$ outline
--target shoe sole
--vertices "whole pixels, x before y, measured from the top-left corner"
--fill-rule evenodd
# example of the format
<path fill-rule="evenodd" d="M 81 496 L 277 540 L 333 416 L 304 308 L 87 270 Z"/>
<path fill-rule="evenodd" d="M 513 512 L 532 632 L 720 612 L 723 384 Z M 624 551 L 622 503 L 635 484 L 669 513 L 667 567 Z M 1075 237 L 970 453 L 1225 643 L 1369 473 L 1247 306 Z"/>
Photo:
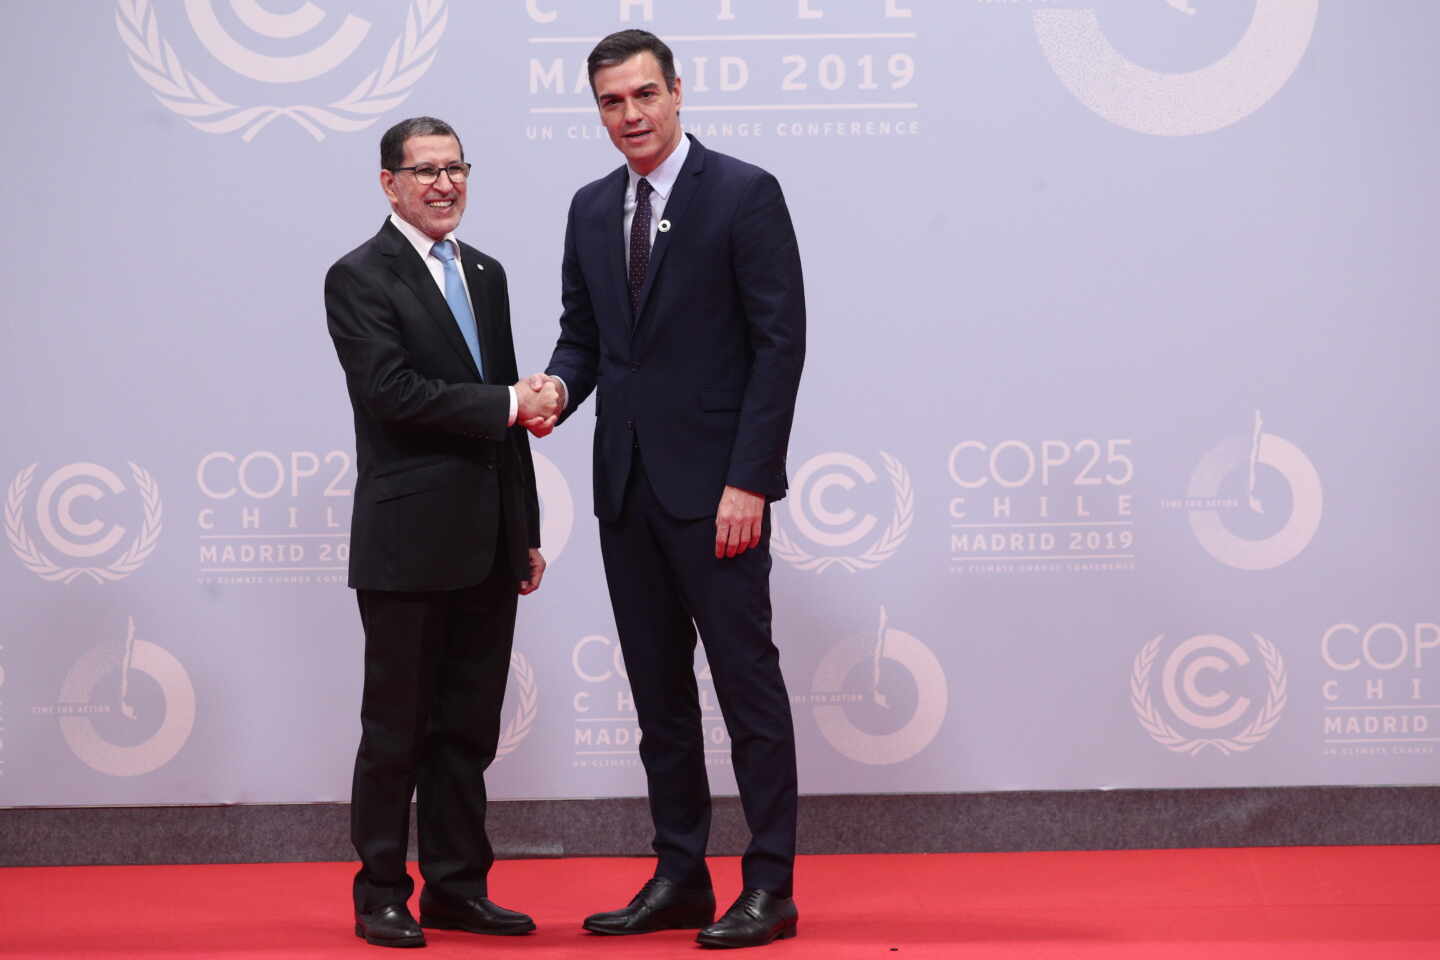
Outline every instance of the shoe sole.
<path fill-rule="evenodd" d="M 386 947 L 399 948 L 414 948 L 427 946 L 424 937 L 417 939 L 411 938 L 403 940 L 396 940 L 373 937 L 367 933 L 362 924 L 356 924 L 355 929 L 356 936 L 364 940 L 369 944 Z"/>
<path fill-rule="evenodd" d="M 537 928 L 533 922 L 527 925 L 503 928 L 478 928 L 466 925 L 462 923 L 445 920 L 439 920 L 422 914 L 419 921 L 420 927 L 434 929 L 457 930 L 483 935 L 510 936 L 518 936 L 533 932 Z"/>
<path fill-rule="evenodd" d="M 644 933 L 662 933 L 666 930 L 698 930 L 714 923 L 714 916 L 712 913 L 710 920 L 705 920 L 698 923 L 666 924 L 662 927 L 619 928 L 615 930 L 607 927 L 593 927 L 588 923 L 579 924 L 584 928 L 603 937 L 629 937 Z"/>
<path fill-rule="evenodd" d="M 609 936 L 616 936 L 635 935 L 660 932 L 668 930 L 685 930 L 689 929 L 698 930 L 709 925 L 714 922 L 712 913 L 709 918 L 695 922 L 688 922 L 668 924 L 641 928 L 607 928 L 599 926 L 592 926 L 588 921 L 581 924 L 584 930 L 595 934 Z"/>
<path fill-rule="evenodd" d="M 582 924 L 583 929 L 594 934 L 608 936 L 622 936 L 655 933 L 671 930 L 699 930 L 713 921 L 702 923 L 671 925 L 633 929 L 610 929 Z"/>
<path fill-rule="evenodd" d="M 714 948 L 740 948 L 766 945 L 774 941 L 794 938 L 798 932 L 798 924 L 783 929 L 769 939 L 753 942 L 740 942 L 718 938 L 707 938 L 702 935 L 697 935 L 697 942 L 702 946 Z"/>

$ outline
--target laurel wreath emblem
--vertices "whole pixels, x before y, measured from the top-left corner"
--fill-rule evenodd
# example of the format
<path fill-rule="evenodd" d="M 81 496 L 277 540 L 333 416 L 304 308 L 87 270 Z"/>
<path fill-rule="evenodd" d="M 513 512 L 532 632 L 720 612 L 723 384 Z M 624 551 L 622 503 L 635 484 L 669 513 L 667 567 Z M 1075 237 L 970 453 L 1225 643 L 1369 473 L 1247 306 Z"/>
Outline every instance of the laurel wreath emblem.
<path fill-rule="evenodd" d="M 1286 674 L 1282 657 L 1275 647 L 1258 634 L 1253 634 L 1265 665 L 1268 682 L 1267 697 L 1263 707 L 1240 733 L 1228 738 L 1185 738 L 1175 731 L 1155 708 L 1150 696 L 1150 673 L 1164 634 L 1156 637 L 1144 646 L 1134 660 L 1130 682 L 1132 706 L 1141 725 L 1154 740 L 1172 751 L 1196 755 L 1207 747 L 1214 747 L 1223 754 L 1247 751 L 1266 738 L 1278 721 L 1286 703 Z"/>
<path fill-rule="evenodd" d="M 772 519 L 771 547 L 774 554 L 803 571 L 813 570 L 818 574 L 832 566 L 839 566 L 850 572 L 872 569 L 891 557 L 903 543 L 908 535 L 914 519 L 914 496 L 911 478 L 902 464 L 883 450 L 880 454 L 896 495 L 894 516 L 877 541 L 858 556 L 818 556 L 810 553 L 789 537 L 781 526 Z"/>
<path fill-rule="evenodd" d="M 403 103 L 412 87 L 423 77 L 433 63 L 448 20 L 447 0 L 414 0 L 408 10 L 403 34 L 392 43 L 382 64 L 347 95 L 322 107 L 303 105 L 275 105 L 241 106 L 224 101 L 182 65 L 171 44 L 161 36 L 157 18 L 148 0 L 117 0 L 116 27 L 129 52 L 133 69 L 151 88 L 159 102 L 201 131 L 220 134 L 243 130 L 242 139 L 248 142 L 277 117 L 288 117 L 320 141 L 326 137 L 323 128 L 339 132 L 356 132 L 372 126 L 381 114 Z"/>
<path fill-rule="evenodd" d="M 514 751 L 528 734 L 537 716 L 538 693 L 534 669 L 525 656 L 516 650 L 511 653 L 510 668 L 519 696 L 519 701 L 512 716 L 506 724 L 497 744 L 496 760 Z"/>
<path fill-rule="evenodd" d="M 140 532 L 124 553 L 106 567 L 62 567 L 50 560 L 31 539 L 23 520 L 23 505 L 38 464 L 32 464 L 20 472 L 8 488 L 4 520 L 6 535 L 12 548 L 26 568 L 47 581 L 71 582 L 80 576 L 89 576 L 98 583 L 120 580 L 137 570 L 155 549 L 162 529 L 162 508 L 157 484 L 148 472 L 131 461 L 129 466 L 144 505 L 144 518 Z"/>

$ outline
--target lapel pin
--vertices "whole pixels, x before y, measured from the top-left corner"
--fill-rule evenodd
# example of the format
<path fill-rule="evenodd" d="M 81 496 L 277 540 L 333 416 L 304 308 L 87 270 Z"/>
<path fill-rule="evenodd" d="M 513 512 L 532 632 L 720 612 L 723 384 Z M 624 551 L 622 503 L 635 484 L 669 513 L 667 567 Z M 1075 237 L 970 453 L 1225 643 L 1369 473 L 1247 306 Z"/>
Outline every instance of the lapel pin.
<path fill-rule="evenodd" d="M 669 231 L 671 227 L 671 222 L 667 219 L 661 219 L 657 226 L 658 231 L 663 233 Z"/>

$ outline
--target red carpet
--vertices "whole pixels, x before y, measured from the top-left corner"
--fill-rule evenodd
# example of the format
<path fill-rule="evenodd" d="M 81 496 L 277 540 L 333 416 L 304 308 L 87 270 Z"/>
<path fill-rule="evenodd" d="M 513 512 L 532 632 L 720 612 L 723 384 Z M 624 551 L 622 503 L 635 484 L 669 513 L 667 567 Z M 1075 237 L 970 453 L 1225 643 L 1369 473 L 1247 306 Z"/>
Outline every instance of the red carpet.
<path fill-rule="evenodd" d="M 817 856 L 801 858 L 797 878 L 800 936 L 744 955 L 784 960 L 967 958 L 1307 958 L 1440 958 L 1440 846 L 1413 846 L 886 856 Z M 427 951 L 403 953 L 367 945 L 353 936 L 348 904 L 349 864 L 282 864 L 128 867 L 13 868 L 0 870 L 0 955 L 10 957 L 125 958 L 273 958 L 490 957 L 541 960 L 735 956 L 700 949 L 684 931 L 623 938 L 592 937 L 578 929 L 583 914 L 620 905 L 648 876 L 651 861 L 639 859 L 501 861 L 491 876 L 496 901 L 534 914 L 539 932 L 514 940 L 430 930 Z M 712 862 L 722 908 L 738 891 L 738 862 L 727 857 Z"/>

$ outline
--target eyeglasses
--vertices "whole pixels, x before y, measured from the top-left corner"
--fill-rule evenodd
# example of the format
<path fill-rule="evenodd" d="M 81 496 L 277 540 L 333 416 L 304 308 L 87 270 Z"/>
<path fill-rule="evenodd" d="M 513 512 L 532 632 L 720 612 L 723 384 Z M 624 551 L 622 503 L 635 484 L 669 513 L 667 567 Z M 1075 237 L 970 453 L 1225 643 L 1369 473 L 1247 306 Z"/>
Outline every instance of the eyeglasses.
<path fill-rule="evenodd" d="M 442 168 L 426 165 L 393 168 L 392 172 L 410 171 L 419 184 L 428 186 L 435 183 L 442 172 L 446 174 L 452 184 L 461 184 L 465 182 L 472 165 L 466 161 L 447 165 Z"/>

